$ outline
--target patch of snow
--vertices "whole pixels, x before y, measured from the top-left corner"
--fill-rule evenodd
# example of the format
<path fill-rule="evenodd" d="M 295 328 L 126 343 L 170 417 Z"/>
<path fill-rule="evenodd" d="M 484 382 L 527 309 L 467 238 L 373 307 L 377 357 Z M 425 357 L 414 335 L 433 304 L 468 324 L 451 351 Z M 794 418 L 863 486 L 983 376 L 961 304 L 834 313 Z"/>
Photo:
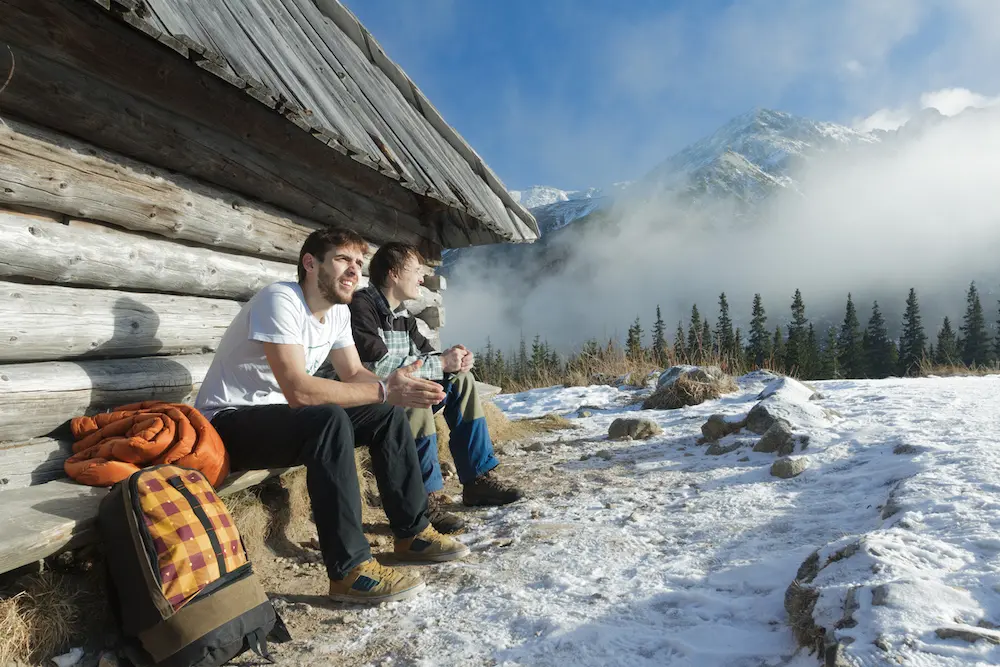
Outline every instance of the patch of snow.
<path fill-rule="evenodd" d="M 838 637 L 855 639 L 845 650 L 859 664 L 906 664 L 936 666 L 1000 664 L 1000 645 L 937 637 L 936 628 L 1000 624 L 1000 450 L 996 404 L 1000 401 L 1000 377 L 816 382 L 825 399 L 802 403 L 835 409 L 840 416 L 807 429 L 809 468 L 795 479 L 778 479 L 768 474 L 775 455 L 753 452 L 751 435 L 742 449 L 711 457 L 695 442 L 709 414 L 743 415 L 755 404 L 762 378 L 740 378 L 741 392 L 681 410 L 640 412 L 663 427 L 663 434 L 644 441 L 609 442 L 605 435 L 615 417 L 639 412 L 623 400 L 636 393 L 607 387 L 541 389 L 496 399 L 512 419 L 573 410 L 586 403 L 607 408 L 575 422 L 580 429 L 547 435 L 543 452 L 516 454 L 521 475 L 552 474 L 550 485 L 513 505 L 487 510 L 462 539 L 474 550 L 470 560 L 438 566 L 429 589 L 413 600 L 359 613 L 361 630 L 343 643 L 314 642 L 316 655 L 354 656 L 368 664 L 398 664 L 394 658 L 371 662 L 386 632 L 403 633 L 409 650 L 399 663 L 418 665 L 574 666 L 815 667 L 821 660 L 796 645 L 783 604 L 785 593 L 803 559 L 818 548 L 825 559 L 847 544 L 862 538 L 865 550 L 822 569 L 815 583 L 824 586 L 815 614 L 832 624 L 841 616 L 844 592 L 858 586 L 855 626 L 837 629 Z M 873 605 L 872 586 L 889 584 L 887 604 Z M 899 512 L 882 519 L 891 492 Z"/>

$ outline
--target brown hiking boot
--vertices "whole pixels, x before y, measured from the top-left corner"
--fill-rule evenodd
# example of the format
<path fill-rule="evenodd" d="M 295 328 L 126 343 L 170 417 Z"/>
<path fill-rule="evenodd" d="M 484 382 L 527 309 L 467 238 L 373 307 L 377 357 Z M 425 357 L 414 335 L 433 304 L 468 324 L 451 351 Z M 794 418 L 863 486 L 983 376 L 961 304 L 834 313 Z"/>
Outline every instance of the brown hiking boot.
<path fill-rule="evenodd" d="M 428 504 L 427 517 L 436 530 L 445 534 L 453 534 L 461 531 L 466 527 L 466 522 L 456 514 L 449 512 L 444 509 L 448 502 L 447 496 L 441 491 L 428 494 Z"/>
<path fill-rule="evenodd" d="M 482 475 L 463 487 L 463 503 L 468 506 L 494 506 L 505 505 L 517 501 L 523 497 L 522 491 L 514 485 L 502 480 L 491 471 Z"/>
<path fill-rule="evenodd" d="M 343 580 L 330 580 L 329 598 L 335 601 L 362 604 L 374 604 L 409 599 L 427 586 L 417 574 L 384 566 L 372 558 L 351 570 Z"/>
<path fill-rule="evenodd" d="M 402 561 L 430 563 L 445 562 L 459 559 L 471 553 L 469 548 L 457 540 L 439 533 L 433 526 L 429 526 L 415 536 L 396 540 L 394 552 L 396 557 Z"/>

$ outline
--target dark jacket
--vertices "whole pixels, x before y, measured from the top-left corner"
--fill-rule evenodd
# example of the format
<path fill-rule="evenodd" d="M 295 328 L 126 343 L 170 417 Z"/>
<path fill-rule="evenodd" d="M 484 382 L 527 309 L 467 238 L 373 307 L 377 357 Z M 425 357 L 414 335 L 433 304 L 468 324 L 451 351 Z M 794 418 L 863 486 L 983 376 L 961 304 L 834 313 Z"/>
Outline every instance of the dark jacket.
<path fill-rule="evenodd" d="M 398 368 L 411 364 L 418 359 L 422 359 L 424 363 L 414 376 L 440 381 L 444 377 L 440 355 L 431 344 L 417 329 L 416 320 L 402 307 L 393 312 L 381 290 L 371 285 L 355 292 L 350 306 L 354 341 L 362 362 L 379 377 L 385 378 Z"/>

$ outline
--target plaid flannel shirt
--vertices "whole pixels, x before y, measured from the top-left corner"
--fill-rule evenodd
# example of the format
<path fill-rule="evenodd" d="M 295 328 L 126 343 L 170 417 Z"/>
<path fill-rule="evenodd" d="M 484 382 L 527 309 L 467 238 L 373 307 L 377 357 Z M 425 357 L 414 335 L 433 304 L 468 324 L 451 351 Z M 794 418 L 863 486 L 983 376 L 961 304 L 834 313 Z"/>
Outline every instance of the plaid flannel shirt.
<path fill-rule="evenodd" d="M 403 307 L 393 313 L 387 300 L 380 290 L 371 285 L 356 292 L 350 304 L 353 336 L 361 359 L 366 367 L 381 378 L 385 378 L 398 368 L 412 364 L 419 359 L 423 360 L 423 366 L 415 372 L 414 376 L 434 380 L 444 379 L 441 358 L 430 343 L 417 329 L 415 320 Z"/>

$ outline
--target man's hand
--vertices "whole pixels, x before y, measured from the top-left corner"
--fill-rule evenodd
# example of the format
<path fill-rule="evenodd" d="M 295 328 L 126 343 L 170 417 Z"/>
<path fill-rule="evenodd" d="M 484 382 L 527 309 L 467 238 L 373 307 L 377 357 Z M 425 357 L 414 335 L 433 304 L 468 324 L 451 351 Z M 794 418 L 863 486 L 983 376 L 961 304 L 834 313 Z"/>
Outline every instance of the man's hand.
<path fill-rule="evenodd" d="M 468 352 L 462 345 L 455 345 L 441 354 L 442 370 L 448 373 L 456 373 L 461 371 L 463 362 L 465 357 Z"/>
<path fill-rule="evenodd" d="M 412 373 L 422 366 L 422 360 L 418 360 L 412 364 L 398 369 L 388 376 L 386 380 L 387 396 L 387 403 L 406 408 L 429 408 L 443 401 L 446 395 L 441 385 L 433 381 L 412 377 Z"/>
<path fill-rule="evenodd" d="M 466 349 L 465 354 L 462 360 L 462 364 L 459 372 L 467 372 L 471 370 L 474 364 L 474 356 L 472 352 Z"/>

